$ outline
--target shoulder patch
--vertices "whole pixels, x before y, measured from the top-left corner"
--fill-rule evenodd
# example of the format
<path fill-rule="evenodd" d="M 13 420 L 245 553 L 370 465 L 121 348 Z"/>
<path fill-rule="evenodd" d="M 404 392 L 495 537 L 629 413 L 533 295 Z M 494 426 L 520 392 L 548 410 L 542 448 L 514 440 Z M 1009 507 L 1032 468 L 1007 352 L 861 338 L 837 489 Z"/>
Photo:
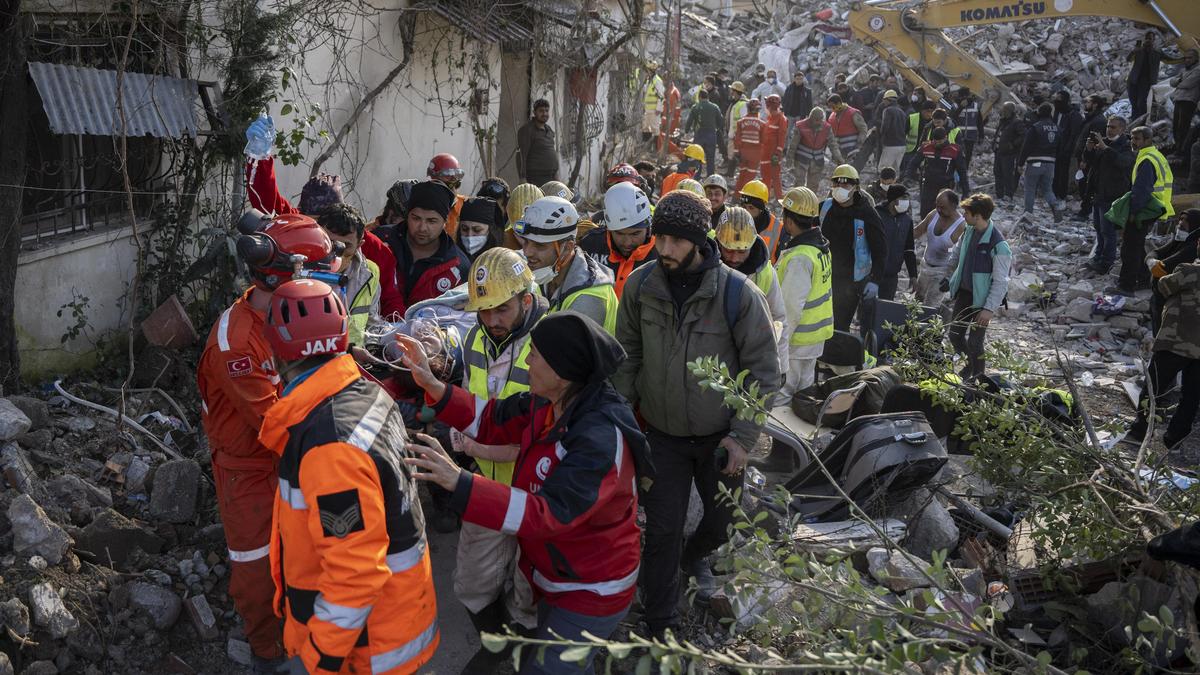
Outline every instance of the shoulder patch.
<path fill-rule="evenodd" d="M 227 372 L 230 378 L 235 378 L 251 374 L 253 367 L 252 362 L 249 356 L 245 356 L 240 358 L 227 361 Z"/>
<path fill-rule="evenodd" d="M 353 532 L 364 530 L 361 505 L 357 488 L 341 492 L 324 495 L 318 495 L 316 499 L 323 533 L 327 537 L 344 538 Z"/>

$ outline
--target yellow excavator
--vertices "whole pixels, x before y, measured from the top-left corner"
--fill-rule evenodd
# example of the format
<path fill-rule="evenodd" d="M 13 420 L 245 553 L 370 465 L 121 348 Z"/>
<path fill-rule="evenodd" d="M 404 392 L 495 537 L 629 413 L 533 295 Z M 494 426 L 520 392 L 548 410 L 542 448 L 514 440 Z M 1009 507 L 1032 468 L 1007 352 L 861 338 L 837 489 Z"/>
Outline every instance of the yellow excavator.
<path fill-rule="evenodd" d="M 968 88 L 980 98 L 981 113 L 986 116 L 991 107 L 1007 99 L 1019 103 L 1008 86 L 944 34 L 942 29 L 1088 16 L 1119 18 L 1164 29 L 1174 36 L 1181 50 L 1197 49 L 1196 35 L 1200 35 L 1200 0 L 863 0 L 853 4 L 847 20 L 854 36 L 896 67 L 914 85 L 924 87 L 929 97 L 940 100 L 941 96 L 922 74 L 907 65 L 909 61 L 917 63 L 924 72 L 937 73 L 949 83 Z M 1124 59 L 1124 54 L 1113 54 L 1115 58 Z"/>

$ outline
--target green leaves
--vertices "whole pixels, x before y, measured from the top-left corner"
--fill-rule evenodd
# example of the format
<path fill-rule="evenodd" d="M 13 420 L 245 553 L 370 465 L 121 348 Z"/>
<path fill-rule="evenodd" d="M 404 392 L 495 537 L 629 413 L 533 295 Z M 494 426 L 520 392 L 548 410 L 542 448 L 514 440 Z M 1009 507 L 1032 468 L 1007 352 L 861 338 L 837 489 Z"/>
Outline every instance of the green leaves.
<path fill-rule="evenodd" d="M 482 646 L 490 652 L 495 653 L 500 653 L 506 646 L 509 640 L 504 636 L 491 633 L 482 633 L 480 636 Z"/>

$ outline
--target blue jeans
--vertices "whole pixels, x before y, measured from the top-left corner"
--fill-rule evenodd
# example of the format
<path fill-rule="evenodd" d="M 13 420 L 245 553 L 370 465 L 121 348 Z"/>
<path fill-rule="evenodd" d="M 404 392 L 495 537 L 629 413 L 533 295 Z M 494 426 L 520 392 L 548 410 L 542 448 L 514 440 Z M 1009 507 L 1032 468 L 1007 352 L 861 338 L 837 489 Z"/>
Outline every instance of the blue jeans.
<path fill-rule="evenodd" d="M 537 639 L 552 639 L 556 637 L 571 641 L 584 641 L 582 635 L 585 631 L 599 639 L 607 639 L 628 612 L 628 607 L 615 614 L 604 616 L 589 616 L 549 605 L 543 600 L 538 609 L 539 621 L 533 637 Z M 543 663 L 539 664 L 536 649 L 528 647 L 522 650 L 522 663 L 517 675 L 592 675 L 594 671 L 592 664 L 593 651 L 582 664 L 562 661 L 559 656 L 567 647 L 559 646 L 547 646 L 544 652 Z"/>
<path fill-rule="evenodd" d="M 1054 211 L 1061 209 L 1061 203 L 1053 192 L 1053 182 L 1055 170 L 1055 162 L 1027 162 L 1025 167 L 1024 202 L 1024 209 L 1027 213 L 1033 210 L 1036 196 L 1039 192 Z"/>
<path fill-rule="evenodd" d="M 1112 206 L 1111 202 L 1097 200 L 1093 206 L 1093 214 L 1094 224 L 1097 234 L 1097 244 L 1095 258 L 1098 265 L 1108 267 L 1115 263 L 1119 238 L 1115 225 L 1106 219 L 1104 215 Z"/>

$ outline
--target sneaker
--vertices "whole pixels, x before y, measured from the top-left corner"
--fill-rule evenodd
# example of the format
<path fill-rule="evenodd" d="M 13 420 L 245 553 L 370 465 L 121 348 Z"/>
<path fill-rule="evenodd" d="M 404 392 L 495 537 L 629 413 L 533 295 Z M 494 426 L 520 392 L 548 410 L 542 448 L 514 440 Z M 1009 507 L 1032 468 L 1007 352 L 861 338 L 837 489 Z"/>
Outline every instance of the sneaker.
<path fill-rule="evenodd" d="M 1081 212 L 1077 212 L 1071 216 L 1071 220 L 1078 222 L 1087 222 L 1090 218 L 1090 214 L 1085 213 Z"/>
<path fill-rule="evenodd" d="M 1060 209 L 1052 209 L 1053 215 L 1053 222 L 1057 224 L 1063 222 L 1063 211 Z"/>

